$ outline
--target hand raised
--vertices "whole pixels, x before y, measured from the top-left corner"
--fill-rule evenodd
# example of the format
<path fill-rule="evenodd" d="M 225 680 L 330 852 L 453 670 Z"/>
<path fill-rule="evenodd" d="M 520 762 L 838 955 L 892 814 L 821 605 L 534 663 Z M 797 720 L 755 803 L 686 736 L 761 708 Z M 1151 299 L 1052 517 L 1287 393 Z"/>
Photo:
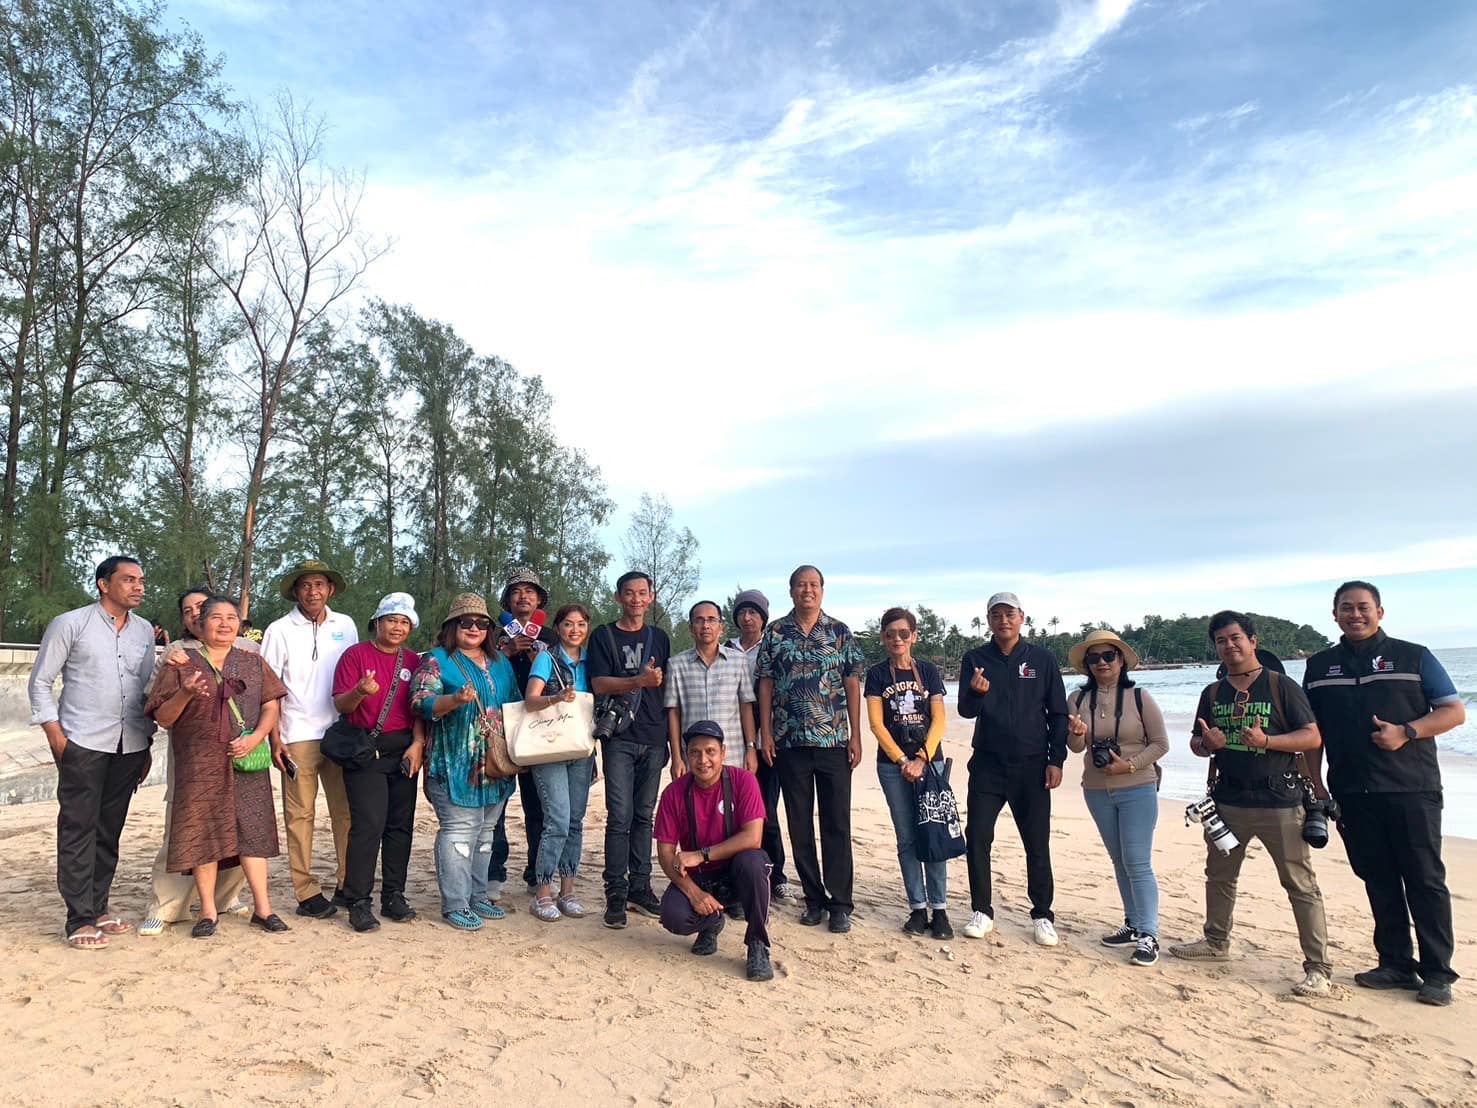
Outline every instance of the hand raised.
<path fill-rule="evenodd" d="M 1074 736 L 1078 737 L 1087 736 L 1089 729 L 1087 725 L 1080 716 L 1075 715 L 1069 715 L 1067 727 L 1069 732 Z"/>
<path fill-rule="evenodd" d="M 969 687 L 971 691 L 978 695 L 982 695 L 988 692 L 991 684 L 985 676 L 981 667 L 975 667 L 973 674 L 969 682 Z"/>
<path fill-rule="evenodd" d="M 477 698 L 476 691 L 471 684 L 467 684 L 458 689 L 455 695 L 457 703 L 463 705 L 474 702 Z"/>
<path fill-rule="evenodd" d="M 193 670 L 181 679 L 181 689 L 195 698 L 203 699 L 209 697 L 213 691 L 203 675 L 197 670 Z"/>
<path fill-rule="evenodd" d="M 1212 727 L 1203 720 L 1197 718 L 1197 723 L 1200 728 L 1200 732 L 1202 744 L 1205 749 L 1212 752 L 1223 749 L 1227 744 L 1226 734 L 1218 728 Z"/>
<path fill-rule="evenodd" d="M 649 659 L 637 679 L 639 685 L 644 688 L 656 688 L 662 686 L 664 675 L 662 669 L 657 666 L 655 657 Z"/>
<path fill-rule="evenodd" d="M 375 673 L 372 671 L 366 671 L 361 677 L 356 686 L 359 692 L 365 696 L 372 696 L 378 693 L 380 689 Z"/>

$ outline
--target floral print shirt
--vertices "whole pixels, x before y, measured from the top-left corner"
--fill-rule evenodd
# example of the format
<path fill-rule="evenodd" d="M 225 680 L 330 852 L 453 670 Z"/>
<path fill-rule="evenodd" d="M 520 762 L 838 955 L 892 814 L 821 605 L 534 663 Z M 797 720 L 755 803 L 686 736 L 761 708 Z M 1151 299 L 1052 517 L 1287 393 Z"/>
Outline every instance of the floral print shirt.
<path fill-rule="evenodd" d="M 772 726 L 777 749 L 800 747 L 830 748 L 847 746 L 850 735 L 844 681 L 852 676 L 859 679 L 865 668 L 864 654 L 847 626 L 822 612 L 808 634 L 802 634 L 793 612 L 768 624 L 761 639 L 754 671 L 756 679 L 768 678 L 773 681 Z"/>
<path fill-rule="evenodd" d="M 438 647 L 424 656 L 411 681 L 411 708 L 428 722 L 426 766 L 429 776 L 445 782 L 453 804 L 465 807 L 486 807 L 506 799 L 514 790 L 515 777 L 487 781 L 481 773 L 487 750 L 486 740 L 478 723 L 478 701 L 467 703 L 437 720 L 432 711 L 438 697 L 457 693 L 470 679 L 483 708 L 501 725 L 501 707 L 522 697 L 511 664 L 500 654 L 489 654 L 486 669 L 466 655 Z"/>

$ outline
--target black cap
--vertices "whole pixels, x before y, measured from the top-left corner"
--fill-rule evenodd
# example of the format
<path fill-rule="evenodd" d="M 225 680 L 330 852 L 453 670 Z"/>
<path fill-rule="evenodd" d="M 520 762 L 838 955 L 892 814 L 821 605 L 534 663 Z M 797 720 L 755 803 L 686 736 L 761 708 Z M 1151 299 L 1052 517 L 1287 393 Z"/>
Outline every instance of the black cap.
<path fill-rule="evenodd" d="M 719 724 L 710 720 L 701 720 L 695 722 L 686 729 L 683 735 L 684 746 L 696 737 L 711 737 L 722 743 L 725 737 L 723 730 Z"/>

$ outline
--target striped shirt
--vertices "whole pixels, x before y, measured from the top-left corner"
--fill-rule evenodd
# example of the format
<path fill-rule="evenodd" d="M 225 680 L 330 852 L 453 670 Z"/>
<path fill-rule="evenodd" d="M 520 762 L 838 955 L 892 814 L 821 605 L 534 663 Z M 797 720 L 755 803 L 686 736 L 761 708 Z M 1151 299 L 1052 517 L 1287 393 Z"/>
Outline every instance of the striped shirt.
<path fill-rule="evenodd" d="M 727 645 L 719 645 L 712 666 L 705 663 L 694 648 L 670 658 L 665 684 L 665 707 L 680 709 L 683 729 L 700 720 L 711 720 L 719 725 L 724 733 L 725 764 L 744 768 L 746 751 L 741 722 L 741 705 L 755 703 L 751 662 L 742 651 Z"/>

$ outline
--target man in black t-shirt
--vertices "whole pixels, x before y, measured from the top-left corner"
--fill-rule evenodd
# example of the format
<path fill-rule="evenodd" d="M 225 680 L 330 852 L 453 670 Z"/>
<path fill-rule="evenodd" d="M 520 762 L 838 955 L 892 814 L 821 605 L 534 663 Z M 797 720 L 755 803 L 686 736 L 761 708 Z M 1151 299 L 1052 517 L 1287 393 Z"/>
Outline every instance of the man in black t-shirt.
<path fill-rule="evenodd" d="M 1207 839 L 1205 937 L 1195 942 L 1170 946 L 1170 953 L 1185 959 L 1226 959 L 1239 875 L 1249 839 L 1259 838 L 1273 860 L 1293 910 L 1303 955 L 1304 978 L 1292 988 L 1299 996 L 1329 996 L 1332 990 L 1324 905 L 1311 864 L 1311 850 L 1302 837 L 1303 789 L 1297 754 L 1318 748 L 1321 741 L 1310 705 L 1298 684 L 1266 668 L 1257 657 L 1255 628 L 1250 616 L 1225 610 L 1212 617 L 1208 632 L 1226 669 L 1226 676 L 1206 687 L 1200 699 L 1190 750 L 1198 756 L 1213 758 L 1211 795 L 1218 813 L 1239 844 L 1227 854 Z"/>
<path fill-rule="evenodd" d="M 653 821 L 661 774 L 668 758 L 667 723 L 661 688 L 670 653 L 670 641 L 663 630 L 646 625 L 645 614 L 655 599 L 650 576 L 636 570 L 622 575 L 615 590 L 623 615 L 618 621 L 596 628 L 588 644 L 588 674 L 596 697 L 622 698 L 634 708 L 630 725 L 601 744 L 607 814 L 603 879 L 607 904 L 604 920 L 606 927 L 621 928 L 627 925 L 627 907 L 652 918 L 660 918 L 660 901 L 651 888 Z"/>

